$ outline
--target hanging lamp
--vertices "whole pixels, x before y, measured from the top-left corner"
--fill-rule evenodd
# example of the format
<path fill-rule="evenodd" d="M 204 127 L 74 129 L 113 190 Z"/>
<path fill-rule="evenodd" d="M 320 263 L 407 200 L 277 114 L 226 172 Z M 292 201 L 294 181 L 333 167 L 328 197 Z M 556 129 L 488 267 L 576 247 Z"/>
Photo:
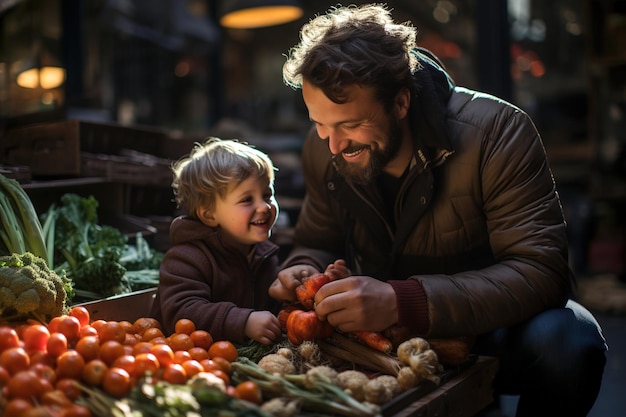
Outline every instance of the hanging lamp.
<path fill-rule="evenodd" d="M 223 27 L 235 29 L 250 29 L 278 25 L 290 22 L 298 19 L 303 15 L 303 11 L 299 3 L 294 0 L 224 0 L 220 21 L 220 23 Z"/>

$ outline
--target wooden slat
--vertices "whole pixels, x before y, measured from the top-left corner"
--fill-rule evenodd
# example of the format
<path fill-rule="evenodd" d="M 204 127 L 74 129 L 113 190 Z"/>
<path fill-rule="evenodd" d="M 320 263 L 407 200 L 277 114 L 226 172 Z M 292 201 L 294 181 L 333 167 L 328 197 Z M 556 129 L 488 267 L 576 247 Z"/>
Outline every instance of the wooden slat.
<path fill-rule="evenodd" d="M 437 416 L 458 417 L 470 417 L 482 410 L 493 401 L 492 382 L 498 367 L 498 360 L 492 357 L 478 357 L 476 362 L 428 393 L 420 397 L 416 401 L 409 403 L 400 410 L 395 409 L 393 414 L 384 413 L 385 416 L 400 417 L 433 417 Z M 418 396 L 416 392 L 414 396 Z"/>

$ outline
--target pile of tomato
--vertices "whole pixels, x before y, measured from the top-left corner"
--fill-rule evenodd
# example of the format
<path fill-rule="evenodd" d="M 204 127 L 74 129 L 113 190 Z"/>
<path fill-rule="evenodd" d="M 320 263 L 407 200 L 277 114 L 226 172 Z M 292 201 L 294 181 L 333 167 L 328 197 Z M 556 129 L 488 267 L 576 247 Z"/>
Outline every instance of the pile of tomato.
<path fill-rule="evenodd" d="M 83 394 L 79 384 L 98 389 L 115 398 L 127 396 L 138 380 L 148 372 L 155 378 L 175 384 L 183 384 L 190 378 L 200 372 L 211 372 L 225 381 L 228 394 L 257 403 L 261 401 L 260 389 L 253 383 L 243 383 L 236 386 L 231 385 L 231 363 L 239 356 L 236 348 L 230 341 L 214 341 L 210 333 L 196 328 L 194 321 L 183 319 L 177 321 L 174 334 L 165 336 L 158 321 L 151 318 L 140 318 L 133 322 L 119 321 L 91 320 L 89 311 L 84 306 L 73 306 L 68 314 L 53 318 L 47 325 L 37 322 L 30 322 L 14 326 L 0 325 L 0 387 L 2 394 L 0 405 L 4 417 L 28 417 L 42 415 L 41 409 L 52 410 L 60 417 L 92 417 L 89 408 L 75 401 Z"/>

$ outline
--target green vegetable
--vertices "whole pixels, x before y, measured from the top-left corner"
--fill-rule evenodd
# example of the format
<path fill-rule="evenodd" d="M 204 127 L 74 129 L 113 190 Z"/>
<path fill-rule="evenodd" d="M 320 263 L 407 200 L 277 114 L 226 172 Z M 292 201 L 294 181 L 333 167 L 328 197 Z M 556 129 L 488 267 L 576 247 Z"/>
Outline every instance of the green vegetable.
<path fill-rule="evenodd" d="M 10 255 L 14 253 L 20 254 L 30 252 L 37 256 L 47 260 L 48 254 L 40 221 L 31 200 L 17 181 L 0 174 L 0 255 Z"/>
<path fill-rule="evenodd" d="M 267 345 L 257 341 L 251 338 L 247 343 L 237 346 L 238 356 L 247 358 L 256 363 L 263 357 L 277 350 L 284 345 L 288 347 L 288 343 L 281 342 L 277 344 L 271 344 Z"/>
<path fill-rule="evenodd" d="M 137 232 L 135 236 L 135 245 L 127 244 L 120 260 L 120 263 L 129 271 L 156 270 L 158 278 L 158 271 L 163 257 L 163 253 L 159 252 L 152 248 L 143 236 L 141 232 Z"/>
<path fill-rule="evenodd" d="M 43 229 L 49 246 L 54 252 L 50 263 L 56 271 L 66 269 L 69 276 L 74 282 L 77 289 L 84 290 L 106 296 L 131 292 L 131 288 L 124 276 L 127 269 L 119 262 L 126 245 L 126 237 L 117 229 L 111 226 L 98 224 L 97 210 L 99 203 L 93 196 L 83 197 L 70 193 L 61 196 L 60 205 L 52 205 L 43 216 L 44 225 Z"/>
<path fill-rule="evenodd" d="M 73 291 L 70 280 L 63 275 L 59 276 L 55 271 L 49 269 L 45 260 L 29 252 L 21 254 L 14 253 L 10 256 L 0 256 L 0 317 L 7 321 L 31 318 L 47 323 L 50 319 L 68 312 L 67 300 L 73 295 Z"/>

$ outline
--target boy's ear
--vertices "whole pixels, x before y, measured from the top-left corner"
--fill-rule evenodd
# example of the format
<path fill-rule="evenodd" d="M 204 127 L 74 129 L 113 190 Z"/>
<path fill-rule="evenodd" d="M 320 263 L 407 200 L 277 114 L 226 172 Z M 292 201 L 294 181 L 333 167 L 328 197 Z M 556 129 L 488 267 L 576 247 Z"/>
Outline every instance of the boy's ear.
<path fill-rule="evenodd" d="M 214 216 L 214 212 L 209 209 L 204 207 L 201 207 L 196 209 L 196 216 L 205 224 L 211 227 L 217 227 L 218 223 Z"/>

